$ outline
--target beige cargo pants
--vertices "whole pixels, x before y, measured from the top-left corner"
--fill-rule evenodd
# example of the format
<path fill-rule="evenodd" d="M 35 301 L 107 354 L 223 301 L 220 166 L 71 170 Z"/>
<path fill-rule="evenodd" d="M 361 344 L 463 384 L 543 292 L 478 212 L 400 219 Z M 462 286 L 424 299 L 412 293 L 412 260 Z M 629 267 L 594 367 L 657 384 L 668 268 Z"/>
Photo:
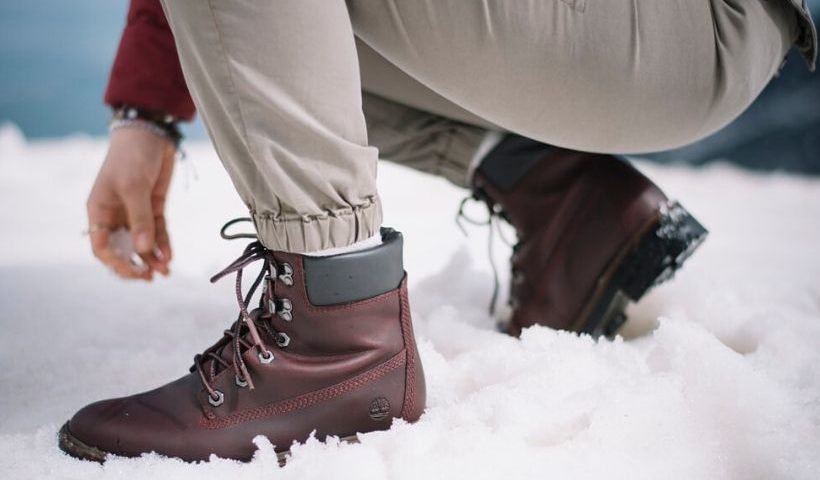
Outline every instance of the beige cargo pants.
<path fill-rule="evenodd" d="M 403 0 L 256 0 L 163 0 L 164 8 L 173 31 L 186 80 L 218 153 L 253 218 L 263 243 L 270 249 L 304 252 L 347 245 L 375 234 L 381 223 L 381 207 L 375 181 L 378 156 L 444 176 L 464 186 L 469 162 L 487 128 L 514 132 L 551 144 L 584 151 L 634 154 L 687 144 L 718 130 L 742 112 L 772 78 L 797 35 L 796 15 L 786 0 Z"/>

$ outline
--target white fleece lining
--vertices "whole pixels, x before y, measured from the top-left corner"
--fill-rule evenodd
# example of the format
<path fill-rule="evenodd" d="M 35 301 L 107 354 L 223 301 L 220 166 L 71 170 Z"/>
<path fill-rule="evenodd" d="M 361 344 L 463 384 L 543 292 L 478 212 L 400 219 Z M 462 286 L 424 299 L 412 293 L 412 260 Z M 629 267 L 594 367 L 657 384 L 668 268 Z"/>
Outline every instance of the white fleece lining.
<path fill-rule="evenodd" d="M 337 247 L 304 253 L 304 255 L 314 257 L 321 257 L 330 256 L 349 253 L 366 249 L 381 245 L 382 241 L 378 228 L 377 233 L 369 238 L 344 247 Z"/>

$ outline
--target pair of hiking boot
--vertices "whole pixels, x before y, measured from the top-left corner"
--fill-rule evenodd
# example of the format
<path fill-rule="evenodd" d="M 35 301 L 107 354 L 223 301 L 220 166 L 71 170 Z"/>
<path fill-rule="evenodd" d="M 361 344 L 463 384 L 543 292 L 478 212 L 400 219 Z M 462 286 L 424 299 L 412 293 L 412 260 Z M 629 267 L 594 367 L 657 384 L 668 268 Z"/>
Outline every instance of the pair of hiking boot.
<path fill-rule="evenodd" d="M 387 429 L 395 417 L 414 423 L 426 406 L 424 376 L 413 333 L 402 254 L 402 235 L 393 229 L 381 229 L 382 245 L 366 250 L 328 257 L 313 257 L 269 250 L 256 240 L 212 282 L 234 272 L 240 314 L 218 343 L 196 356 L 188 374 L 153 391 L 94 403 L 80 410 L 58 433 L 60 449 L 75 457 L 102 462 L 110 454 L 130 457 L 151 451 L 189 461 L 206 460 L 211 454 L 248 461 L 256 450 L 251 440 L 258 435 L 267 436 L 283 461 L 290 444 L 306 440 L 313 431 L 319 440 L 331 435 L 353 441 L 358 433 Z M 533 324 L 599 336 L 613 336 L 626 320 L 624 309 L 629 301 L 638 301 L 650 287 L 669 278 L 706 236 L 703 227 L 679 205 L 669 201 L 656 185 L 623 160 L 613 156 L 584 153 L 554 147 L 509 134 L 484 158 L 473 177 L 473 196 L 514 227 L 518 236 L 511 260 L 510 300 L 512 315 L 502 328 L 514 336 Z M 262 266 L 246 295 L 242 293 L 242 271 L 252 263 Z M 250 301 L 261 284 L 262 288 L 256 308 L 250 309 Z"/>

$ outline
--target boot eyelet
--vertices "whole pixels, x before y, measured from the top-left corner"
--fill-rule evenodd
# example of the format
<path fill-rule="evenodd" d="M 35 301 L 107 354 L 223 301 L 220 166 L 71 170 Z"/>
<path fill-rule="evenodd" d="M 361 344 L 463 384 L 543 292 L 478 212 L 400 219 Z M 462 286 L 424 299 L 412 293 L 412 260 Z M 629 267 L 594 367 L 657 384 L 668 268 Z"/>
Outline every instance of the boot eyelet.
<path fill-rule="evenodd" d="M 283 298 L 275 300 L 279 307 L 275 311 L 279 317 L 288 322 L 292 321 L 293 317 L 292 312 L 292 308 L 293 308 L 291 300 L 286 298 Z"/>
<path fill-rule="evenodd" d="M 208 400 L 211 405 L 215 407 L 217 407 L 223 404 L 224 402 L 224 394 L 219 390 L 214 390 L 214 394 L 216 395 L 216 398 L 215 398 L 209 394 L 208 396 Z"/>
<path fill-rule="evenodd" d="M 289 286 L 293 286 L 294 282 L 292 275 L 293 275 L 293 270 L 292 266 L 288 263 L 282 263 L 280 266 L 280 272 L 278 272 L 278 278 L 282 281 L 284 285 Z"/>
<path fill-rule="evenodd" d="M 272 352 L 270 351 L 262 351 L 257 354 L 257 356 L 260 362 L 264 364 L 268 364 L 272 362 L 274 360 L 274 356 Z"/>
<path fill-rule="evenodd" d="M 280 332 L 279 332 L 276 340 L 277 344 L 280 348 L 284 348 L 288 346 L 290 342 L 290 338 L 286 333 Z"/>
<path fill-rule="evenodd" d="M 246 380 L 242 379 L 239 375 L 235 375 L 235 382 L 237 386 L 243 388 L 248 386 L 249 384 Z"/>

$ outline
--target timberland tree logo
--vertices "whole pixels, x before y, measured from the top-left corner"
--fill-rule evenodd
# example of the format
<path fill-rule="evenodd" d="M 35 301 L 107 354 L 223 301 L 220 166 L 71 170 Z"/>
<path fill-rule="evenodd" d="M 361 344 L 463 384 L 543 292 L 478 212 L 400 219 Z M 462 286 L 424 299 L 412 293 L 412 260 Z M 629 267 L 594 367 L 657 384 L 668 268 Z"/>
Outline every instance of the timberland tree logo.
<path fill-rule="evenodd" d="M 377 421 L 382 420 L 388 417 L 390 410 L 390 406 L 389 402 L 386 398 L 382 397 L 377 397 L 370 402 L 369 414 L 372 419 Z"/>

